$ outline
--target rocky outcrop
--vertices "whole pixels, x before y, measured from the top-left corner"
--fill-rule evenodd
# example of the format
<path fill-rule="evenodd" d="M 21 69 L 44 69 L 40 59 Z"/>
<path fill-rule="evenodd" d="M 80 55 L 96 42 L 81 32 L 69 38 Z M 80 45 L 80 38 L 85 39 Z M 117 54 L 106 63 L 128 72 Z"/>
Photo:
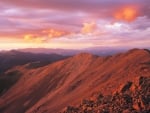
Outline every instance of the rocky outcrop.
<path fill-rule="evenodd" d="M 150 77 L 145 77 L 141 76 L 139 79 L 139 84 L 135 84 L 131 82 L 127 82 L 120 91 L 116 92 L 115 94 L 104 96 L 100 93 L 99 94 L 96 99 L 97 100 L 91 101 L 93 100 L 83 100 L 81 104 L 80 105 L 76 107 L 70 106 L 65 109 L 66 110 L 61 113 L 149 113 L 150 111 Z M 137 87 L 133 90 L 129 89 L 132 87 Z"/>

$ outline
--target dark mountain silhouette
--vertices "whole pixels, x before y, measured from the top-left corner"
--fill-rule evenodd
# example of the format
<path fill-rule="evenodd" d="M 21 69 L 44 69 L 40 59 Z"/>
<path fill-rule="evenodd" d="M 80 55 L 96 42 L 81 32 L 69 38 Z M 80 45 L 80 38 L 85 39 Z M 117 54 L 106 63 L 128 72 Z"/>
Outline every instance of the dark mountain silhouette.
<path fill-rule="evenodd" d="M 54 54 L 35 54 L 27 52 L 21 52 L 13 50 L 11 51 L 5 52 L 1 52 L 0 55 L 0 74 L 13 67 L 19 65 L 23 65 L 27 63 L 33 63 L 30 65 L 37 65 L 37 67 L 44 66 L 44 65 L 49 64 L 56 61 L 66 58 L 66 57 L 60 55 Z"/>
<path fill-rule="evenodd" d="M 57 113 L 63 110 L 66 106 L 70 106 L 65 110 L 70 110 L 64 112 L 70 113 L 74 113 L 74 109 L 82 111 L 82 107 L 88 108 L 88 110 L 92 109 L 96 110 L 100 107 L 100 111 L 101 110 L 106 107 L 102 113 L 107 113 L 112 111 L 109 110 L 115 110 L 117 105 L 121 102 L 120 106 L 118 107 L 119 111 L 123 109 L 130 110 L 129 107 L 134 105 L 134 109 L 140 112 L 140 110 L 146 110 L 150 109 L 147 106 L 149 102 L 144 100 L 148 100 L 149 90 L 150 64 L 150 54 L 149 50 L 138 49 L 134 49 L 124 53 L 123 53 L 105 57 L 101 57 L 94 55 L 86 53 L 79 54 L 69 58 L 38 68 L 29 68 L 28 66 L 29 64 L 24 65 L 15 67 L 9 70 L 6 74 L 13 72 L 21 73 L 20 77 L 14 85 L 6 92 L 0 97 L 0 112 L 3 113 Z M 133 100 L 133 105 L 131 99 L 134 99 L 136 95 L 133 93 L 139 92 L 137 96 L 137 101 L 144 102 L 145 104 L 142 108 Z M 100 91 L 105 100 L 95 100 L 96 94 L 99 94 Z M 95 104 L 96 101 L 100 101 L 96 107 Z M 138 97 L 145 95 L 142 100 Z M 124 109 L 123 105 L 129 104 Z M 117 99 L 114 100 L 116 101 L 112 101 L 112 97 Z M 95 109 L 90 105 L 95 105 Z M 140 85 L 137 84 L 140 80 Z M 79 107 L 78 105 L 82 102 L 82 103 Z M 137 85 L 138 89 L 135 89 Z M 119 93 L 117 97 L 117 92 Z M 109 109 L 112 107 L 114 109 Z M 88 113 L 93 113 L 89 111 Z M 142 82 L 147 81 L 149 82 Z M 146 112 L 148 111 L 141 111 Z"/>

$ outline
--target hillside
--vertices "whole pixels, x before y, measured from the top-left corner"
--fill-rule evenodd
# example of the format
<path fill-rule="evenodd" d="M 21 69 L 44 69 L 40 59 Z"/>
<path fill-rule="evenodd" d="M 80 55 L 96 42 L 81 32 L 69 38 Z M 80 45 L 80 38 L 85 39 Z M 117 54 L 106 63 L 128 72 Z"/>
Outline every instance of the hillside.
<path fill-rule="evenodd" d="M 69 105 L 74 106 L 79 105 L 82 100 L 91 97 L 100 91 L 104 96 L 107 95 L 114 94 L 120 87 L 120 86 L 125 84 L 129 81 L 135 83 L 140 76 L 146 77 L 150 77 L 150 54 L 149 50 L 133 49 L 128 52 L 106 57 L 101 57 L 90 54 L 85 53 L 79 54 L 75 56 L 69 58 L 46 66 L 35 69 L 31 68 L 27 68 L 27 65 L 15 67 L 8 72 L 18 71 L 21 73 L 20 78 L 17 83 L 10 88 L 7 92 L 0 97 L 0 112 L 3 113 L 45 113 L 56 113 L 60 111 Z"/>
<path fill-rule="evenodd" d="M 8 70 L 15 67 L 15 66 L 19 66 L 27 64 L 26 68 L 37 68 L 42 67 L 51 63 L 67 58 L 67 56 L 63 56 L 55 54 L 36 54 L 24 52 L 15 51 L 13 50 L 14 51 L 1 52 L 0 55 L 0 95 L 1 95 L 7 91 L 10 87 L 18 81 L 22 74 L 21 74 L 20 70 L 16 71 L 17 70 L 5 72 Z"/>

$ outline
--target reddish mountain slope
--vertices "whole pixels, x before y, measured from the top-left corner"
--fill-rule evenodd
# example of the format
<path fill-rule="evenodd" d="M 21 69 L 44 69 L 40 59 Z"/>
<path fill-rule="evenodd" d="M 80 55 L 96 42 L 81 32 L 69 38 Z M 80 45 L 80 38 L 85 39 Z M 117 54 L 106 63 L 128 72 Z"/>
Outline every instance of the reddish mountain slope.
<path fill-rule="evenodd" d="M 51 63 L 53 63 L 57 61 L 59 61 L 63 59 L 68 58 L 67 56 L 63 56 L 55 54 L 37 54 L 21 52 L 12 50 L 13 51 L 0 52 L 0 95 L 1 95 L 7 91 L 11 86 L 17 82 L 20 77 L 21 73 L 20 72 L 15 70 L 9 73 L 10 72 L 5 73 L 5 72 L 13 67 L 17 66 L 20 65 L 18 66 L 24 65 L 28 63 L 29 63 L 27 67 L 28 68 L 37 68 L 42 67 Z"/>
<path fill-rule="evenodd" d="M 125 53 L 107 57 L 102 57 L 94 56 L 90 54 L 83 53 L 59 62 L 54 63 L 47 66 L 36 69 L 30 69 L 25 66 L 21 66 L 13 69 L 10 71 L 18 70 L 23 74 L 17 83 L 9 90 L 2 96 L 0 98 L 0 113 L 22 113 L 24 112 L 29 113 L 57 113 L 65 107 L 69 105 L 76 105 L 80 103 L 82 99 L 87 98 L 91 96 L 100 90 L 105 95 L 113 93 L 118 89 L 121 84 L 125 84 L 128 81 L 134 81 L 141 76 L 150 76 L 150 52 L 147 50 L 134 49 Z"/>

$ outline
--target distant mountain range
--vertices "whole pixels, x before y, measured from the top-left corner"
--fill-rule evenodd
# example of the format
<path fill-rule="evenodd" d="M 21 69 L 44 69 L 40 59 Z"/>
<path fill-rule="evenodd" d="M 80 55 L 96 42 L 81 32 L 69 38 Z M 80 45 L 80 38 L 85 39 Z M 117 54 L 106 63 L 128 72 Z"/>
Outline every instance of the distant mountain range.
<path fill-rule="evenodd" d="M 78 50 L 72 49 L 55 49 L 39 48 L 33 48 L 19 49 L 16 51 L 25 52 L 37 53 L 52 54 L 57 54 L 65 56 L 70 56 L 75 55 L 81 53 L 88 53 L 96 55 L 105 56 L 106 56 L 122 52 L 126 52 L 128 49 L 111 48 L 102 47 L 100 48 L 88 48 L 79 50 L 78 48 Z"/>
<path fill-rule="evenodd" d="M 0 113 L 58 113 L 62 111 L 64 113 L 81 113 L 79 112 L 93 113 L 97 112 L 104 113 L 129 113 L 133 112 L 140 113 L 148 113 L 150 100 L 149 101 L 150 81 L 150 51 L 145 49 L 133 49 L 129 51 L 107 56 L 103 56 L 93 55 L 89 53 L 81 53 L 64 59 L 60 61 L 56 61 L 47 65 L 42 66 L 37 68 L 33 68 L 29 63 L 22 65 L 13 67 L 5 72 L 5 74 L 1 76 L 3 77 L 7 76 L 7 82 L 4 82 L 5 85 L 1 85 L 1 90 L 2 88 L 0 99 Z M 8 84 L 12 82 L 13 80 L 13 84 Z M 11 52 L 10 56 L 13 56 Z M 24 57 L 25 55 L 21 56 Z"/>

